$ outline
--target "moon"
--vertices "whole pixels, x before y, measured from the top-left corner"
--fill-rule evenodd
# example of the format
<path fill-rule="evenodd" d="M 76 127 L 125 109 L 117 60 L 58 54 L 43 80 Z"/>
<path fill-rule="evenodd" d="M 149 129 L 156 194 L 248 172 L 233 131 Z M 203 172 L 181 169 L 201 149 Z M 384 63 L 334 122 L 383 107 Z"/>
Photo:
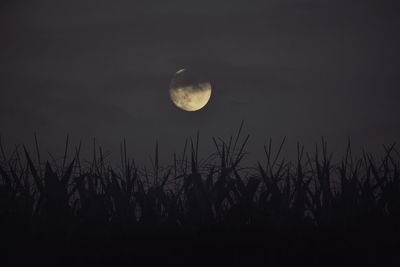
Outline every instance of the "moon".
<path fill-rule="evenodd" d="M 170 84 L 169 91 L 170 97 L 173 103 L 179 108 L 183 110 L 191 112 L 199 110 L 206 106 L 209 101 L 211 97 L 211 91 L 212 91 L 210 82 L 202 77 L 199 74 L 187 69 L 179 69 L 175 74 L 172 79 Z"/>

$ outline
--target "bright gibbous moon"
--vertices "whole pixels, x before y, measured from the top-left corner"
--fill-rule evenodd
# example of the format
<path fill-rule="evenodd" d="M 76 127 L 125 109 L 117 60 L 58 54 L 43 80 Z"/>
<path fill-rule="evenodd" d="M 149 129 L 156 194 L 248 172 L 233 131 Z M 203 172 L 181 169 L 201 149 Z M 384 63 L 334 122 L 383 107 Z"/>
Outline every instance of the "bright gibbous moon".
<path fill-rule="evenodd" d="M 208 102 L 211 96 L 211 84 L 206 80 L 201 78 L 195 74 L 186 69 L 182 69 L 177 71 L 171 81 L 169 91 L 172 102 L 178 107 L 186 111 L 196 111 L 202 109 Z"/>

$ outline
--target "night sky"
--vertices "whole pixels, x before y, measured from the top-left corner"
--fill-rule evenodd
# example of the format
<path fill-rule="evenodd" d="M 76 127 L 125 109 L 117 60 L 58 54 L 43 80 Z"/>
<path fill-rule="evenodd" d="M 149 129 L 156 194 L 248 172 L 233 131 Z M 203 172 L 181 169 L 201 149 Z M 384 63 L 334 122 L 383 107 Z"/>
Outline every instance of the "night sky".
<path fill-rule="evenodd" d="M 251 134 L 249 152 L 256 156 L 262 152 L 262 145 L 271 136 L 277 143 L 286 135 L 291 146 L 298 140 L 312 149 L 312 144 L 319 141 L 320 136 L 325 136 L 334 151 L 345 147 L 349 135 L 357 148 L 366 147 L 374 150 L 385 144 L 400 140 L 400 53 L 400 5 L 398 1 L 385 0 L 333 1 L 323 0 L 217 1 L 213 0 L 191 1 L 173 1 L 35 0 L 2 0 L 0 4 L 0 131 L 6 149 L 12 149 L 14 144 L 33 144 L 35 131 L 43 149 L 62 155 L 66 133 L 70 134 L 72 143 L 76 144 L 81 139 L 89 149 L 93 137 L 108 150 L 118 155 L 119 143 L 126 137 L 132 156 L 146 161 L 158 139 L 162 155 L 169 156 L 175 151 L 181 151 L 186 137 L 194 136 L 199 129 L 201 137 L 202 152 L 206 154 L 213 146 L 211 136 L 227 137 L 235 133 L 241 121 L 245 121 L 244 133 Z M 208 105 L 198 112 L 190 113 L 177 109 L 169 99 L 168 91 L 170 81 L 176 71 L 185 67 L 197 68 L 210 79 L 213 89 L 213 95 Z"/>

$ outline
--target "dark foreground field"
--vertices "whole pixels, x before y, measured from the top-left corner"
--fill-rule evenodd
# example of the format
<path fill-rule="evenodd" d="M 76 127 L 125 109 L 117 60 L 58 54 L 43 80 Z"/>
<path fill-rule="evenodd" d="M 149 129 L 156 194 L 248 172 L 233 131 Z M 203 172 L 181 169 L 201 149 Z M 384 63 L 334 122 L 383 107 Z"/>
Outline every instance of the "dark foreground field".
<path fill-rule="evenodd" d="M 206 160 L 198 160 L 198 142 L 189 142 L 181 155 L 175 155 L 171 166 L 159 167 L 157 148 L 151 169 L 140 168 L 127 158 L 125 148 L 121 148 L 121 164 L 113 168 L 106 161 L 101 150 L 97 148 L 90 162 L 81 160 L 79 145 L 73 152 L 66 150 L 63 159 L 42 163 L 40 151 L 29 152 L 22 147 L 10 155 L 3 153 L 0 171 L 0 266 L 272 266 L 400 266 L 400 156 L 394 146 L 383 147 L 387 152 L 379 158 L 366 153 L 355 159 L 349 147 L 339 162 L 333 162 L 324 140 L 312 154 L 305 153 L 299 145 L 297 162 L 287 162 L 280 157 L 282 145 L 273 150 L 270 143 L 265 148 L 266 157 L 249 168 L 241 166 L 247 139 L 242 140 L 239 135 L 226 142 L 215 140 L 216 152 Z"/>

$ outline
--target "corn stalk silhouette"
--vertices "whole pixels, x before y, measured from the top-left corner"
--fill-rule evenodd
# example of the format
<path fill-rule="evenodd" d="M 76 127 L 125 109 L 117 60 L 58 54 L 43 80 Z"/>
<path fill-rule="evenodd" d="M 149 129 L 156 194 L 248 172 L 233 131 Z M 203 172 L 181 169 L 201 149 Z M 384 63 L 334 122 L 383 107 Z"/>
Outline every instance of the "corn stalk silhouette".
<path fill-rule="evenodd" d="M 7 157 L 1 145 L 2 159 L 0 166 L 0 207 L 2 226 L 17 225 L 34 232 L 63 233 L 67 236 L 78 227 L 86 227 L 88 232 L 103 231 L 107 225 L 117 225 L 126 232 L 133 227 L 158 227 L 167 225 L 192 229 L 205 225 L 222 225 L 233 228 L 249 225 L 268 227 L 285 227 L 289 225 L 300 225 L 322 226 L 337 224 L 354 224 L 363 218 L 377 216 L 400 218 L 400 205 L 399 154 L 394 144 L 385 148 L 384 158 L 376 159 L 365 151 L 360 159 L 353 157 L 349 140 L 346 153 L 339 163 L 332 163 L 332 154 L 328 152 L 327 143 L 323 138 L 312 155 L 304 152 L 304 147 L 297 145 L 297 161 L 289 162 L 281 157 L 286 138 L 281 141 L 275 153 L 270 140 L 264 147 L 265 159 L 258 161 L 255 166 L 244 168 L 241 163 L 246 154 L 246 146 L 250 136 L 242 136 L 243 122 L 236 135 L 227 140 L 213 138 L 215 153 L 205 160 L 199 160 L 199 134 L 193 139 L 187 140 L 182 153 L 173 157 L 173 164 L 166 166 L 159 165 L 159 148 L 157 143 L 150 169 L 139 167 L 127 157 L 126 143 L 121 144 L 121 165 L 116 168 L 107 163 L 101 148 L 95 148 L 92 160 L 85 165 L 80 158 L 80 143 L 71 159 L 68 160 L 68 137 L 62 163 L 42 161 L 36 136 L 37 164 L 24 146 L 21 157 L 21 148 L 17 146 L 11 155 Z"/>

